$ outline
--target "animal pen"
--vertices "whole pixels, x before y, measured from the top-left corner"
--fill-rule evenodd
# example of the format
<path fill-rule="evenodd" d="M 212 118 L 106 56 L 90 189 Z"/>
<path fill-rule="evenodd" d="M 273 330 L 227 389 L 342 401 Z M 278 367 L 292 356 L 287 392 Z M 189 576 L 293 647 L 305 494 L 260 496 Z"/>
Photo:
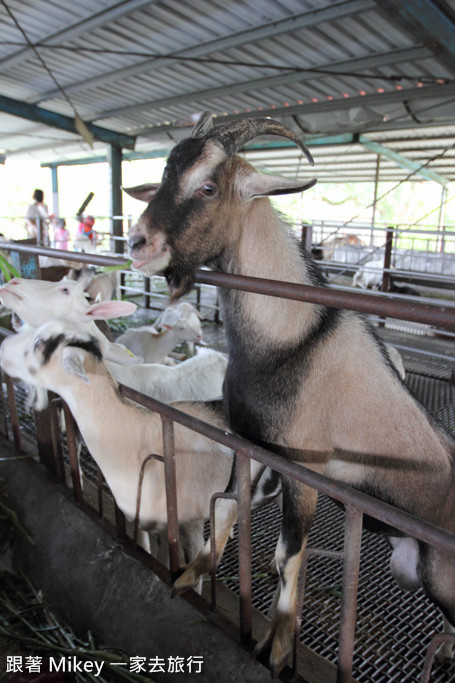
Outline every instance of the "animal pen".
<path fill-rule="evenodd" d="M 207 605 L 216 615 L 219 580 L 239 595 L 239 640 L 249 649 L 255 636 L 252 611 L 268 612 L 276 578 L 267 571 L 279 532 L 280 514 L 276 506 L 268 506 L 251 514 L 250 510 L 249 459 L 254 459 L 319 491 L 319 503 L 302 569 L 293 667 L 307 681 L 305 669 L 299 667 L 299 642 L 337 666 L 337 680 L 341 683 L 350 681 L 382 683 L 412 681 L 432 681 L 441 683 L 455 677 L 455 663 L 442 665 L 434 661 L 434 654 L 441 640 L 439 615 L 421 591 L 417 594 L 404 593 L 394 582 L 388 568 L 389 549 L 383 538 L 362 532 L 362 516 L 368 515 L 436 547 L 455 553 L 455 536 L 351 488 L 338 483 L 231 434 L 199 421 L 186 414 L 122 386 L 121 394 L 162 415 L 164 452 L 168 504 L 170 581 L 178 571 L 178 502 L 175 495 L 175 471 L 173 455 L 173 424 L 177 422 L 233 449 L 238 459 L 241 484 L 238 494 L 239 522 L 235 540 L 230 542 L 216 574 L 212 572 L 210 593 Z M 101 476 L 87 454 L 82 459 L 83 473 L 97 485 L 96 500 L 88 500 L 86 488 L 82 488 L 72 420 L 67 410 L 66 438 L 62 439 L 58 430 L 56 411 L 62 401 L 54 396 L 48 409 L 38 415 L 34 424 L 25 413 L 23 390 L 6 376 L 7 400 L 2 404 L 4 434 L 12 438 L 16 449 L 21 449 L 25 440 L 36 439 L 41 463 L 53 473 L 58 481 L 72 488 L 75 501 L 95 519 L 107 518 L 107 492 Z M 343 308 L 455 330 L 455 309 L 445 306 L 258 279 L 199 270 L 197 284 L 239 289 L 257 293 Z M 432 410 L 449 429 L 455 429 L 455 387 L 451 381 L 452 364 L 439 358 L 426 366 L 423 360 L 419 372 L 408 372 L 406 382 L 421 402 Z M 1 244 L 2 249 L 16 249 L 31 254 L 51 254 L 55 257 L 104 265 L 119 265 L 119 259 L 19 245 Z M 137 538 L 137 521 L 128 531 L 122 514 L 116 509 L 112 530 L 118 539 L 129 543 Z M 136 509 L 140 507 L 141 489 L 139 484 Z M 444 635 L 445 639 L 455 644 L 455 635 Z M 210 510 L 213 518 L 214 499 Z"/>

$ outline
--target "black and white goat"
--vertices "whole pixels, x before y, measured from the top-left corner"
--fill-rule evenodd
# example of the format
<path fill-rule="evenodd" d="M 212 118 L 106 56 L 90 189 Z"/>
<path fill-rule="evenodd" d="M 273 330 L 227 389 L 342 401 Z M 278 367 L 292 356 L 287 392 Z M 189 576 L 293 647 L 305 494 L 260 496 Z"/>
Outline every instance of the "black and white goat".
<path fill-rule="evenodd" d="M 446 529 L 455 532 L 455 439 L 423 409 L 402 383 L 383 348 L 362 316 L 348 311 L 223 288 L 220 297 L 229 350 L 229 360 L 224 387 L 225 412 L 231 428 L 243 436 L 312 469 L 353 486 Z M 304 191 L 316 181 L 299 182 L 258 173 L 235 152 L 258 134 L 282 135 L 294 141 L 311 161 L 309 153 L 295 134 L 270 119 L 241 119 L 212 128 L 210 115 L 204 114 L 194 128 L 191 136 L 178 143 L 168 158 L 161 184 L 143 185 L 126 191 L 149 204 L 128 237 L 134 267 L 147 274 L 165 273 L 174 300 L 192 288 L 195 269 L 206 264 L 224 272 L 310 285 L 324 285 L 323 277 L 307 253 L 300 251 L 288 228 L 273 209 L 266 195 Z M 283 525 L 275 556 L 280 579 L 270 628 L 257 650 L 271 646 L 270 662 L 274 670 L 280 670 L 289 655 L 295 615 L 297 578 L 317 500 L 317 491 L 283 478 Z M 395 536 L 392 567 L 399 582 L 411 589 L 421 585 L 433 602 L 442 608 L 448 630 L 455 628 L 455 557 L 388 529 L 387 534 Z M 193 586 L 199 573 L 207 569 L 206 549 L 176 582 L 177 591 Z M 231 503 L 219 501 L 218 509 L 222 524 L 216 526 L 221 546 L 236 515 Z M 315 459 L 307 457 L 311 451 L 321 454 Z"/>

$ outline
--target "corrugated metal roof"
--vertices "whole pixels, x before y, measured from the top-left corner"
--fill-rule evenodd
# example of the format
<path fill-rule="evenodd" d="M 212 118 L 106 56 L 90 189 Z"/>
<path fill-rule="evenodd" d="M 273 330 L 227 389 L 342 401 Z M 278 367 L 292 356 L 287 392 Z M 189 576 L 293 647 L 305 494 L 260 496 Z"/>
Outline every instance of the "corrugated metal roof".
<path fill-rule="evenodd" d="M 85 121 L 115 131 L 137 136 L 136 148 L 143 152 L 168 148 L 188 131 L 171 128 L 172 122 L 206 108 L 221 118 L 263 114 L 277 118 L 305 136 L 362 133 L 421 164 L 444 150 L 455 129 L 455 64 L 450 46 L 431 33 L 431 25 L 414 26 L 413 0 L 402 0 L 404 19 L 389 10 L 393 0 L 254 0 L 127 0 L 115 3 L 104 0 L 83 0 L 79 2 L 40 0 L 6 0 L 7 6 L 69 98 L 65 98 L 4 6 L 0 5 L 0 94 L 20 103 L 25 102 L 61 115 L 74 116 L 74 107 Z M 48 162 L 90 153 L 80 136 L 0 113 L 0 150 L 8 155 L 29 154 Z M 346 178 L 373 179 L 378 155 L 353 142 L 347 149 L 314 147 L 322 178 L 336 181 Z M 262 154 L 262 166 L 275 166 L 286 175 L 297 174 L 299 154 L 267 149 Z M 455 37 L 452 0 L 442 2 L 446 15 L 430 0 L 423 1 L 426 14 L 421 23 L 429 17 L 444 22 L 448 33 Z M 383 157 L 380 174 L 389 179 L 404 178 L 409 171 Z M 450 179 L 455 179 L 455 158 L 448 151 L 433 167 Z M 433 138 L 432 145 L 417 147 L 413 140 Z M 99 154 L 104 145 L 97 145 L 94 154 Z M 439 128 L 447 125 L 442 137 Z"/>

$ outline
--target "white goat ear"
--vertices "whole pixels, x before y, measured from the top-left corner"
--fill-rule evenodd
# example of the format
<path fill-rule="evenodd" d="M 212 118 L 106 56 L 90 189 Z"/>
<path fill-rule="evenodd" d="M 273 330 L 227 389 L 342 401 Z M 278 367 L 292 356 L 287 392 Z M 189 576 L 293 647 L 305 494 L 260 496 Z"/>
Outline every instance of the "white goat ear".
<path fill-rule="evenodd" d="M 236 187 L 242 198 L 246 200 L 258 197 L 283 194 L 302 192 L 312 187 L 316 184 L 317 180 L 313 179 L 305 182 L 299 181 L 299 182 L 273 175 L 252 173 L 244 176 L 237 177 L 236 182 Z"/>
<path fill-rule="evenodd" d="M 131 302 L 123 301 L 101 301 L 103 302 L 96 303 L 89 306 L 85 315 L 86 319 L 105 320 L 130 315 L 136 310 L 137 305 Z"/>
<path fill-rule="evenodd" d="M 149 203 L 159 189 L 160 184 L 145 184 L 129 188 L 122 187 L 121 189 L 128 194 L 134 198 L 144 202 Z"/>
<path fill-rule="evenodd" d="M 83 380 L 86 384 L 90 384 L 90 381 L 85 371 L 83 362 L 84 358 L 80 350 L 76 349 L 77 348 L 66 347 L 63 352 L 63 369 L 69 374 L 78 377 Z"/>
<path fill-rule="evenodd" d="M 155 326 L 162 325 L 166 325 L 170 327 L 174 326 L 177 322 L 181 319 L 182 315 L 181 311 L 176 308 L 172 308 L 168 307 L 165 310 L 157 320 L 155 323 Z"/>

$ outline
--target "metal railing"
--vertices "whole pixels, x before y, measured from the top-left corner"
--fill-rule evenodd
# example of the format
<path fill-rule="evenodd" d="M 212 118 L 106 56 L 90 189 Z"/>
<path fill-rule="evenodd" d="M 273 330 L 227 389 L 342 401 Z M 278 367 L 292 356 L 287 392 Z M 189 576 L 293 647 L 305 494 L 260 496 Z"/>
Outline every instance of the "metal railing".
<path fill-rule="evenodd" d="M 252 638 L 250 511 L 249 460 L 253 459 L 342 503 L 345 508 L 344 551 L 338 557 L 343 560 L 342 600 L 338 658 L 338 683 L 347 683 L 352 680 L 352 668 L 355 634 L 355 620 L 360 561 L 362 520 L 367 515 L 439 549 L 455 554 L 455 535 L 341 483 L 317 473 L 230 433 L 203 422 L 187 414 L 126 387 L 121 387 L 122 394 L 161 415 L 163 427 L 163 462 L 166 472 L 166 488 L 168 504 L 168 535 L 171 578 L 175 576 L 179 566 L 178 553 L 179 542 L 173 434 L 173 426 L 175 422 L 201 434 L 233 450 L 238 460 L 243 484 L 236 495 L 241 523 L 239 527 L 240 607 L 240 635 L 242 643 L 250 645 Z M 447 306 L 423 304 L 321 287 L 312 287 L 248 277 L 229 275 L 199 270 L 196 278 L 198 282 L 300 301 L 337 307 L 424 322 L 455 330 L 455 309 Z M 61 449 L 58 444 L 55 411 L 59 401 L 52 399 L 47 415 L 40 414 L 38 443 L 41 461 L 63 481 L 65 477 Z M 74 497 L 80 503 L 85 502 L 81 483 L 74 427 L 69 411 L 65 408 L 67 420 L 67 440 Z M 6 378 L 9 408 L 15 446 L 20 449 L 20 432 L 11 379 Z M 58 252 L 20 244 L 20 250 L 40 254 L 52 251 L 52 256 L 72 260 L 80 260 L 81 253 Z M 83 261 L 104 265 L 118 263 L 119 259 L 86 254 Z M 435 648 L 434 642 L 429 649 L 421 683 L 428 682 Z M 125 520 L 117 510 L 117 532 L 121 538 L 125 537 Z M 216 601 L 215 569 L 212 565 L 212 607 Z M 99 479 L 98 516 L 103 515 L 101 485 Z M 455 643 L 455 636 L 447 634 L 436 638 Z M 18 249 L 16 245 L 0 244 L 0 248 Z M 137 492 L 137 510 L 140 504 L 141 485 Z M 211 517 L 213 530 L 214 498 Z M 300 592 L 299 605 L 304 601 Z M 135 527 L 137 532 L 138 520 L 136 516 Z"/>

